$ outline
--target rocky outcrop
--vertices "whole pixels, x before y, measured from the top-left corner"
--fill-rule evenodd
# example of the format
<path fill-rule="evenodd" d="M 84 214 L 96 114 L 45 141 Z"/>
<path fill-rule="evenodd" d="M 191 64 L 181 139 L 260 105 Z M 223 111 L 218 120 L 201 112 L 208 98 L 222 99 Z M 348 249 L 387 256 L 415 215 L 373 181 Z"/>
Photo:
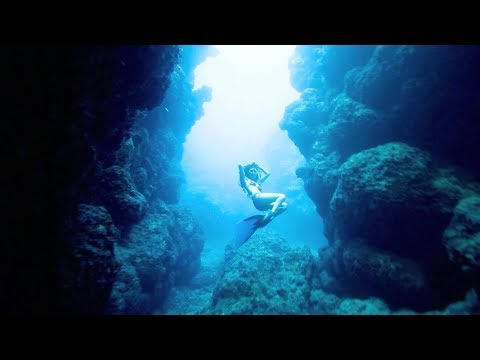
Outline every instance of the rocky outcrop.
<path fill-rule="evenodd" d="M 62 303 L 67 307 L 66 311 L 94 314 L 103 312 L 103 307 L 109 296 L 116 273 L 118 264 L 114 254 L 114 245 L 119 241 L 120 233 L 114 224 L 108 212 L 102 207 L 84 204 L 80 204 L 74 217 L 67 219 L 66 226 L 69 241 L 65 242 L 64 254 L 69 254 L 60 260 L 60 268 L 62 273 L 64 286 Z"/>
<path fill-rule="evenodd" d="M 203 248 L 203 239 L 198 225 L 186 208 L 178 205 L 167 205 L 160 202 L 155 210 L 144 217 L 138 224 L 134 225 L 126 242 L 116 246 L 115 252 L 120 254 L 119 263 L 119 270 L 108 305 L 108 313 L 115 314 L 150 314 L 162 304 L 172 286 L 183 284 L 196 274 L 200 267 L 200 260 L 199 255 Z"/>
<path fill-rule="evenodd" d="M 216 287 L 206 313 L 215 314 L 307 314 L 309 310 L 309 299 L 311 275 L 314 264 L 314 260 L 308 248 L 290 249 L 286 241 L 273 232 L 263 229 L 256 232 L 250 240 L 236 251 L 227 246 L 223 274 Z"/>
<path fill-rule="evenodd" d="M 480 164 L 478 157 L 473 155 L 476 144 L 475 135 L 480 129 L 478 121 L 479 104 L 475 99 L 478 88 L 477 64 L 480 57 L 480 47 L 476 46 L 377 46 L 367 65 L 352 70 L 345 75 L 345 91 L 348 96 L 383 114 L 396 139 L 426 150 L 450 163 L 467 167 L 479 174 Z"/>
<path fill-rule="evenodd" d="M 102 160 L 119 145 L 132 123 L 132 113 L 137 109 L 151 109 L 161 102 L 170 82 L 169 76 L 177 60 L 178 50 L 176 46 L 18 46 L 4 49 L 1 63 L 3 98 L 6 104 L 3 116 L 5 124 L 4 133 L 9 135 L 3 140 L 2 161 L 5 167 L 14 170 L 8 176 L 2 177 L 1 196 L 4 208 L 10 210 L 2 220 L 7 240 L 1 244 L 1 272 L 2 286 L 0 304 L 1 311 L 9 313 L 56 313 L 72 310 L 72 304 L 63 304 L 62 294 L 64 286 L 58 262 L 71 254 L 63 254 L 62 249 L 70 247 L 63 228 L 66 217 L 74 217 L 79 204 L 94 204 L 90 187 Z M 35 294 L 36 300 L 32 300 L 30 294 Z"/>
<path fill-rule="evenodd" d="M 111 244 L 127 236 L 130 228 L 147 214 L 158 189 L 150 183 L 157 170 L 152 158 L 142 166 L 133 163 L 149 151 L 150 142 L 141 143 L 142 137 L 135 137 L 135 128 L 143 114 L 149 114 L 165 100 L 166 91 L 172 82 L 172 73 L 182 61 L 187 61 L 186 76 L 191 76 L 196 62 L 206 56 L 206 47 L 193 47 L 190 59 L 180 58 L 180 47 L 173 46 L 22 46 L 5 48 L 1 61 L 3 88 L 2 97 L 6 102 L 4 115 L 6 136 L 2 144 L 2 164 L 12 171 L 0 180 L 2 207 L 9 210 L 2 220 L 5 241 L 0 244 L 0 278 L 1 282 L 0 313 L 98 313 L 104 308 L 115 279 L 113 266 L 118 260 Z M 188 103 L 188 119 L 169 119 L 172 125 L 150 122 L 158 133 L 175 133 L 168 146 L 158 149 L 172 165 L 164 168 L 167 189 L 161 195 L 175 203 L 175 189 L 179 186 L 178 166 L 175 162 L 181 142 L 200 110 L 201 104 L 208 96 L 203 89 L 192 101 L 189 83 L 184 85 L 187 92 L 180 94 L 176 101 Z M 121 233 L 116 235 L 104 229 L 118 228 Z M 91 279 L 94 274 L 99 281 Z M 183 77 L 180 82 L 188 81 Z"/>
<path fill-rule="evenodd" d="M 450 259 L 464 266 L 476 268 L 480 266 L 480 196 L 472 196 L 465 198 L 459 202 L 454 211 L 454 215 L 449 225 L 443 235 L 443 240 L 444 244 L 447 249 Z"/>
<path fill-rule="evenodd" d="M 101 176 L 101 195 L 104 200 L 102 201 L 108 208 L 116 223 L 120 225 L 128 225 L 138 222 L 146 212 L 148 204 L 143 194 L 136 190 L 132 183 L 131 174 L 122 168 L 114 165 L 104 170 Z"/>
<path fill-rule="evenodd" d="M 343 89 L 343 77 L 347 71 L 357 66 L 366 64 L 375 46 L 356 46 L 345 45 L 341 46 L 299 46 L 289 61 L 290 79 L 292 85 L 297 91 L 301 92 L 308 88 L 326 89 L 330 87 Z"/>
<path fill-rule="evenodd" d="M 329 228 L 333 230 L 333 241 L 357 236 L 365 239 L 373 245 L 396 252 L 401 255 L 424 259 L 435 252 L 440 245 L 439 240 L 452 214 L 451 210 L 458 199 L 446 197 L 432 185 L 434 175 L 430 157 L 427 153 L 400 143 L 388 143 L 388 144 L 362 151 L 350 157 L 339 169 L 339 181 L 330 202 Z"/>
<path fill-rule="evenodd" d="M 480 48 L 476 46 L 398 46 L 356 47 L 298 46 L 290 64 L 292 85 L 302 92 L 300 99 L 288 106 L 280 124 L 308 161 L 296 174 L 304 180 L 305 188 L 324 220 L 324 230 L 332 251 L 324 252 L 320 273 L 339 279 L 343 283 L 335 288 L 339 296 L 379 296 L 394 308 L 405 306 L 421 311 L 442 308 L 463 298 L 468 289 L 475 285 L 476 270 L 472 270 L 475 247 L 473 237 L 464 235 L 470 230 L 471 221 L 461 214 L 465 198 L 478 196 L 480 174 L 473 137 L 478 133 L 478 102 L 473 100 L 479 88 L 477 63 L 480 58 Z M 328 58 L 337 59 L 338 66 L 334 67 Z M 349 51 L 358 53 L 358 57 L 346 56 Z M 422 293 L 417 299 L 411 293 Z M 470 265 L 461 269 L 460 263 Z"/>
<path fill-rule="evenodd" d="M 200 269 L 200 254 L 203 248 L 203 240 L 199 227 L 187 209 L 177 206 L 179 188 L 183 181 L 183 173 L 180 166 L 183 148 L 182 144 L 195 121 L 203 115 L 203 102 L 210 100 L 211 92 L 209 88 L 203 88 L 193 91 L 194 71 L 198 61 L 203 60 L 209 53 L 209 47 L 202 46 L 180 47 L 180 59 L 171 75 L 171 84 L 161 105 L 150 112 L 137 112 L 134 123 L 121 145 L 109 158 L 107 163 L 109 167 L 100 175 L 101 183 L 108 191 L 101 191 L 104 195 L 104 202 L 111 206 L 112 215 L 122 220 L 123 237 L 118 251 L 124 255 L 119 276 L 114 284 L 114 290 L 108 304 L 108 312 L 114 314 L 131 313 L 150 314 L 161 309 L 170 289 L 175 285 L 180 286 L 192 278 Z M 129 287 L 130 281 L 135 291 L 122 291 Z M 117 182 L 113 182 L 110 172 L 116 176 Z"/>
<path fill-rule="evenodd" d="M 303 314 L 374 315 L 407 314 L 444 315 L 477 313 L 479 308 L 478 297 L 473 289 L 467 292 L 456 301 L 452 300 L 449 304 L 438 306 L 437 310 L 431 310 L 431 303 L 436 301 L 436 294 L 430 287 L 431 283 L 425 270 L 418 262 L 375 247 L 368 244 L 362 239 L 352 239 L 321 249 L 318 258 L 313 257 L 307 248 L 290 247 L 276 232 L 266 229 L 260 229 L 239 249 L 233 250 L 231 242 L 226 248 L 223 266 L 209 302 L 203 309 L 195 308 L 194 314 L 241 315 L 264 314 Z M 189 305 L 185 298 L 177 299 L 188 312 Z M 191 291 L 183 292 L 183 296 L 195 294 L 205 293 Z M 456 277 L 457 282 L 462 280 Z"/>
<path fill-rule="evenodd" d="M 375 296 L 386 300 L 392 309 L 407 306 L 416 310 L 425 310 L 432 301 L 430 288 L 426 273 L 418 263 L 408 258 L 399 256 L 392 252 L 385 251 L 366 244 L 363 239 L 351 239 L 350 241 L 341 243 L 335 246 L 330 267 L 332 275 L 341 280 L 343 287 L 347 289 L 347 294 L 351 297 L 368 297 Z"/>
<path fill-rule="evenodd" d="M 338 178 L 339 167 L 349 156 L 360 150 L 376 145 L 380 135 L 388 136 L 388 131 L 383 121 L 376 112 L 355 101 L 341 93 L 329 100 L 325 99 L 322 91 L 315 89 L 306 89 L 301 95 L 300 99 L 287 106 L 285 113 L 280 125 L 284 129 L 288 130 L 289 137 L 293 140 L 307 160 L 306 165 L 297 170 L 297 175 L 304 179 L 306 191 L 312 199 L 316 199 L 315 203 L 320 214 L 324 217 L 328 217 L 328 203 L 335 189 Z"/>

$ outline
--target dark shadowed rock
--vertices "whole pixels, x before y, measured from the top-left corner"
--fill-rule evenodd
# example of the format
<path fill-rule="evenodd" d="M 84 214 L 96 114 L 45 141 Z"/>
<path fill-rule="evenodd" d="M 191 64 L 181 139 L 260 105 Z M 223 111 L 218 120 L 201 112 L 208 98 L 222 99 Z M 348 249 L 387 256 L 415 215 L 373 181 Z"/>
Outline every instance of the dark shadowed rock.
<path fill-rule="evenodd" d="M 119 240 L 120 235 L 107 210 L 103 207 L 79 204 L 75 217 L 68 219 L 66 225 L 68 241 L 65 245 L 65 256 L 61 261 L 61 269 L 64 283 L 62 301 L 63 311 L 81 314 L 92 314 L 101 313 L 108 299 L 116 273 L 117 265 L 114 254 L 114 246 Z"/>
<path fill-rule="evenodd" d="M 82 203 L 100 205 L 95 189 L 96 175 L 101 171 L 101 162 L 119 146 L 130 127 L 136 110 L 152 108 L 160 104 L 170 83 L 170 74 L 177 60 L 178 46 L 16 46 L 3 49 L 0 68 L 3 86 L 7 91 L 3 92 L 3 99 L 8 105 L 3 115 L 6 137 L 2 143 L 2 162 L 6 168 L 17 169 L 1 179 L 2 207 L 10 209 L 8 216 L 3 218 L 7 241 L 1 243 L 0 277 L 2 285 L 0 300 L 0 311 L 8 313 L 56 313 L 66 309 L 70 312 L 84 311 L 87 303 L 96 296 L 103 300 L 105 287 L 90 286 L 87 282 L 76 284 L 71 295 L 65 294 L 68 288 L 62 284 L 62 270 L 55 265 L 61 262 L 67 262 L 71 255 L 62 251 L 71 240 L 64 233 L 65 218 L 77 218 L 77 204 Z M 73 303 L 65 305 L 65 299 L 70 299 Z M 96 302 L 91 310 L 99 310 Z M 87 296 L 83 302 L 80 295 Z M 34 228 L 35 236 L 29 233 Z M 111 251 L 106 247 L 102 251 Z"/>
<path fill-rule="evenodd" d="M 431 184 L 434 176 L 429 155 L 422 151 L 400 143 L 390 143 L 354 154 L 341 166 L 339 182 L 330 203 L 332 225 L 337 238 L 362 237 L 378 247 L 416 258 L 429 258 L 440 245 L 440 237 L 452 215 L 451 210 L 447 207 L 432 207 L 432 200 L 436 198 L 442 199 L 442 194 Z"/>
<path fill-rule="evenodd" d="M 472 196 L 461 200 L 455 208 L 453 217 L 448 227 L 443 234 L 443 242 L 448 252 L 450 259 L 462 265 L 478 269 L 480 265 L 480 196 Z"/>
<path fill-rule="evenodd" d="M 480 160 L 474 154 L 477 142 L 476 134 L 480 132 L 480 124 L 477 120 L 480 109 L 477 98 L 477 92 L 480 85 L 478 65 L 480 46 L 378 46 L 367 64 L 363 67 L 352 70 L 346 76 L 345 92 L 354 99 L 364 103 L 369 107 L 384 114 L 388 120 L 389 126 L 395 135 L 397 141 L 402 141 L 439 155 L 451 163 L 472 168 L 479 176 Z"/>
<path fill-rule="evenodd" d="M 123 226 L 132 224 L 139 221 L 145 213 L 148 205 L 145 198 L 141 193 L 137 191 L 132 182 L 129 172 L 118 166 L 113 166 L 103 171 L 101 180 L 102 186 L 102 196 L 106 205 L 111 213 L 113 218 L 118 224 Z"/>
<path fill-rule="evenodd" d="M 136 270 L 130 261 L 131 254 L 128 250 L 121 246 L 115 246 L 115 256 L 119 264 L 119 266 L 110 296 L 106 307 L 105 308 L 105 314 L 117 315 L 122 314 L 129 315 L 148 314 L 152 305 L 149 296 L 142 291 L 142 287 Z"/>
<path fill-rule="evenodd" d="M 358 239 L 353 239 L 335 248 L 333 256 L 335 275 L 343 280 L 352 294 L 361 297 L 373 295 L 384 299 L 393 307 L 407 306 L 416 309 L 426 309 L 431 302 L 430 290 L 427 275 L 421 266 L 413 260 L 370 246 Z"/>
<path fill-rule="evenodd" d="M 333 250 L 338 251 L 352 239 L 360 237 L 379 251 L 386 251 L 395 257 L 412 259 L 423 276 L 426 292 L 424 308 L 441 309 L 462 298 L 470 287 L 479 288 L 477 271 L 471 271 L 475 257 L 474 233 L 467 215 L 453 212 L 459 201 L 479 194 L 480 164 L 477 154 L 480 110 L 478 99 L 480 46 L 377 46 L 364 53 L 364 60 L 355 64 L 347 54 L 349 47 L 313 46 L 298 46 L 290 62 L 292 86 L 303 92 L 301 98 L 287 107 L 281 125 L 306 158 L 306 164 L 297 171 L 324 222 L 324 231 Z M 334 292 L 338 296 L 345 296 L 345 292 L 354 289 L 355 283 L 343 277 L 341 286 L 333 286 L 331 274 L 339 274 L 338 262 L 322 260 L 324 266 L 317 267 L 320 289 Z M 374 294 L 385 296 L 395 307 L 408 302 L 409 290 L 403 291 L 398 283 L 394 287 L 403 294 L 397 303 L 376 287 L 367 288 L 370 280 L 360 282 L 367 289 L 364 297 Z M 410 265 L 397 268 L 413 277 Z M 317 299 L 324 299 L 320 291 Z M 325 253 L 327 259 L 334 255 Z"/>
<path fill-rule="evenodd" d="M 110 312 L 120 314 L 124 313 L 149 314 L 162 305 L 172 286 L 183 284 L 192 278 L 198 271 L 200 267 L 200 255 L 204 243 L 198 224 L 185 207 L 178 205 L 168 205 L 159 202 L 141 221 L 133 226 L 122 247 L 115 250 L 122 255 L 120 262 L 121 267 L 114 285 L 114 291 L 109 303 Z"/>

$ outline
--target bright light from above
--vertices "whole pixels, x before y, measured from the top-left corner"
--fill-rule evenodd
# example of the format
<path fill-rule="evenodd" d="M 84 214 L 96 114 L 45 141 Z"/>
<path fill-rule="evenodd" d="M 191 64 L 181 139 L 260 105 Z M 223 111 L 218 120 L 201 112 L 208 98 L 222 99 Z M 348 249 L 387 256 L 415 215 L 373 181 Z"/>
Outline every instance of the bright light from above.
<path fill-rule="evenodd" d="M 212 102 L 204 104 L 205 116 L 194 125 L 184 145 L 184 155 L 182 164 L 186 174 L 187 185 L 193 190 L 208 191 L 212 197 L 220 202 L 224 191 L 243 194 L 237 186 L 238 178 L 237 164 L 256 161 L 267 167 L 262 151 L 271 136 L 275 133 L 280 133 L 278 123 L 283 116 L 285 107 L 300 96 L 291 86 L 289 80 L 288 60 L 296 46 L 258 45 L 245 45 L 239 46 L 223 45 L 217 47 L 220 54 L 213 58 L 209 58 L 196 69 L 195 89 L 204 85 L 212 87 Z M 245 201 L 246 207 L 252 205 Z"/>

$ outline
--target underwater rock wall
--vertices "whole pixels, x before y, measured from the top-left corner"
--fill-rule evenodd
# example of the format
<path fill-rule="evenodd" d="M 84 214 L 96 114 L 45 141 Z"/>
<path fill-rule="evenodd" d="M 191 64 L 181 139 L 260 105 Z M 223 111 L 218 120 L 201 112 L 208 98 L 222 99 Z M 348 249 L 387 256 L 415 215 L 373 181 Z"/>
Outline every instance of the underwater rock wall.
<path fill-rule="evenodd" d="M 99 309 L 111 283 L 113 264 L 111 255 L 107 256 L 115 231 L 78 229 L 93 223 L 106 228 L 110 226 L 105 209 L 89 210 L 79 204 L 90 204 L 91 186 L 104 158 L 119 145 L 132 123 L 132 115 L 135 109 L 150 109 L 160 103 L 169 84 L 169 76 L 177 60 L 179 50 L 174 46 L 14 46 L 3 48 L 1 60 L 4 131 L 2 146 L 2 163 L 6 170 L 1 179 L 2 208 L 6 210 L 2 219 L 3 233 L 0 252 L 1 311 L 5 313 L 63 313 L 87 311 L 78 309 L 77 304 L 90 303 L 92 313 Z M 80 233 L 104 236 L 104 240 L 92 241 L 107 252 L 92 263 L 85 257 L 85 265 L 81 259 L 82 251 L 71 252 L 72 247 L 77 248 L 81 236 L 69 234 L 73 227 Z M 79 267 L 86 270 L 75 279 L 71 276 Z M 91 305 L 91 299 L 99 302 L 95 305 Z M 78 225 L 73 225 L 74 219 L 78 219 Z"/>
<path fill-rule="evenodd" d="M 203 114 L 203 103 L 211 100 L 211 89 L 206 87 L 193 91 L 195 67 L 208 56 L 215 55 L 214 49 L 207 46 L 182 46 L 178 63 L 171 74 L 171 84 L 161 105 L 150 112 L 138 112 L 134 123 L 118 150 L 113 153 L 108 162 L 109 169 L 119 168 L 128 175 L 132 187 L 119 188 L 116 192 L 100 191 L 106 196 L 104 200 L 107 204 L 110 198 L 118 198 L 110 207 L 113 218 L 121 206 L 127 202 L 133 216 L 126 219 L 118 217 L 123 239 L 116 244 L 115 251 L 122 254 L 118 275 L 113 285 L 113 290 L 109 299 L 107 313 L 116 314 L 151 314 L 161 308 L 172 286 L 186 284 L 200 269 L 200 256 L 204 242 L 202 231 L 187 208 L 176 205 L 179 198 L 179 189 L 184 180 L 180 164 L 185 139 L 192 126 Z"/>
<path fill-rule="evenodd" d="M 176 101 L 188 103 L 186 119 L 177 123 L 178 118 L 169 119 L 171 126 L 156 125 L 158 134 L 134 135 L 143 131 L 138 121 L 161 104 L 171 83 L 172 74 L 181 62 L 179 46 L 19 46 L 4 48 L 1 59 L 4 130 L 1 157 L 5 172 L 0 181 L 2 208 L 7 210 L 2 217 L 2 240 L 0 246 L 0 313 L 103 313 L 115 282 L 121 272 L 124 256 L 117 248 L 127 242 L 131 228 L 151 213 L 155 201 L 175 202 L 175 192 L 179 185 L 178 174 L 172 173 L 181 143 L 171 143 L 184 137 L 200 112 L 199 107 L 206 96 L 190 96 Z M 190 250 L 186 250 L 190 245 L 177 245 L 174 250 L 178 269 L 196 266 L 200 240 L 194 240 Z M 142 156 L 154 152 L 163 157 L 165 177 L 171 176 L 174 180 L 160 182 L 169 189 L 162 191 L 154 184 L 156 159 L 150 158 L 152 169 L 141 165 Z M 192 74 L 194 66 L 207 52 L 199 46 L 188 57 L 185 75 L 176 85 L 190 88 L 190 83 L 178 84 Z M 183 210 L 170 210 L 182 225 L 189 214 Z M 159 149 L 151 149 L 155 136 L 171 140 L 158 144 Z M 170 237 L 183 238 L 184 234 L 169 233 Z M 168 133 L 175 133 L 176 139 L 170 139 Z M 196 237 L 189 233 L 185 239 Z M 144 142 L 143 147 L 134 141 Z M 185 263 L 181 260 L 187 252 Z"/>
<path fill-rule="evenodd" d="M 324 230 L 331 247 L 323 250 L 329 274 L 339 279 L 350 296 L 375 296 L 385 299 L 392 308 L 408 307 L 421 311 L 440 308 L 462 299 L 471 287 L 478 287 L 478 234 L 476 214 L 466 216 L 466 212 L 476 208 L 476 197 L 480 192 L 480 165 L 475 142 L 480 130 L 479 74 L 480 46 L 298 46 L 290 61 L 291 83 L 302 95 L 286 108 L 281 124 L 307 160 L 306 165 L 296 171 L 325 222 Z"/>

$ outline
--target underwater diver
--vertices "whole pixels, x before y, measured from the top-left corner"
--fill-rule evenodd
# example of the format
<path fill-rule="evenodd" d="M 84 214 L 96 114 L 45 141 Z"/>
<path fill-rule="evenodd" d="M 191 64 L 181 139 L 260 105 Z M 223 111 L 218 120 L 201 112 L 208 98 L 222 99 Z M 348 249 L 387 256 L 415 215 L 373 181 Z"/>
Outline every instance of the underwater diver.
<path fill-rule="evenodd" d="M 261 189 L 261 185 L 271 174 L 255 162 L 245 166 L 239 164 L 239 184 L 242 188 L 249 198 L 251 198 L 256 209 L 267 212 L 263 215 L 256 215 L 248 218 L 236 224 L 236 239 L 235 244 L 237 248 L 247 241 L 258 228 L 266 226 L 270 222 L 276 217 L 285 211 L 287 207 L 286 198 L 284 194 L 278 193 L 262 193 Z"/>

